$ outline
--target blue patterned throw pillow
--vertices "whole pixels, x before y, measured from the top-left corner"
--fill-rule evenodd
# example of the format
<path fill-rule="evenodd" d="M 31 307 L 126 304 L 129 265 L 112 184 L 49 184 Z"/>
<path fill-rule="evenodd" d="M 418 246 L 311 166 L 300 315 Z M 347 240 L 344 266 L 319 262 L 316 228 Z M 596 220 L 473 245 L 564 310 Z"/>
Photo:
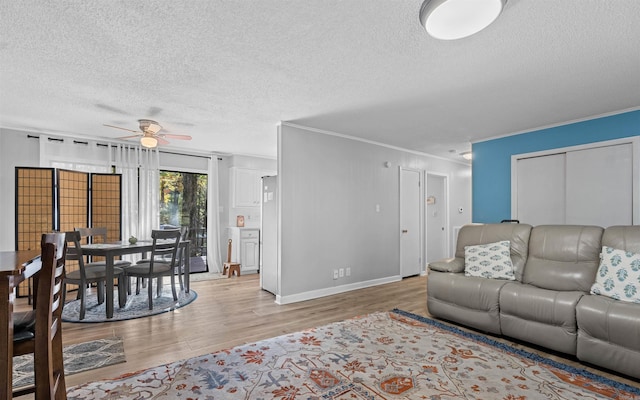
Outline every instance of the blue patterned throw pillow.
<path fill-rule="evenodd" d="M 500 242 L 471 246 L 465 246 L 465 276 L 481 277 L 491 279 L 496 279 L 515 280 L 513 265 L 510 256 L 510 241 L 498 241 Z"/>
<path fill-rule="evenodd" d="M 596 276 L 595 282 L 590 289 L 592 294 L 607 296 L 617 300 L 636 303 L 640 303 L 640 254 L 613 248 L 607 246 L 603 246 L 600 256 L 601 261 Z"/>

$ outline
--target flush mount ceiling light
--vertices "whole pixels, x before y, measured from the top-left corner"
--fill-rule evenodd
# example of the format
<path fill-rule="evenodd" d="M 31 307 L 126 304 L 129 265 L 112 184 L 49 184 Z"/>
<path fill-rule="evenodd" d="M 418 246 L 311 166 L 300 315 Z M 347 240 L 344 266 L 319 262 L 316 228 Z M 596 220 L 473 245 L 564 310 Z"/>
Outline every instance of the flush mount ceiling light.
<path fill-rule="evenodd" d="M 425 0 L 420 10 L 419 17 L 421 23 L 429 34 L 435 38 L 445 40 L 453 40 L 470 36 L 480 31 L 490 25 L 500 14 L 507 0 Z"/>
<path fill-rule="evenodd" d="M 473 156 L 471 151 L 468 151 L 460 153 L 460 157 L 461 156 L 466 160 L 472 160 Z"/>

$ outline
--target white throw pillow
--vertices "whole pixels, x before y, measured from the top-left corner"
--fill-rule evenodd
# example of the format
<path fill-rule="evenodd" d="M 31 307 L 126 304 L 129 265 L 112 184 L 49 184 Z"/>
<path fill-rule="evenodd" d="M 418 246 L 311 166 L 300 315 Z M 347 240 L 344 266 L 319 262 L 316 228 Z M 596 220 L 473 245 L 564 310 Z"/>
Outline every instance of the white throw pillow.
<path fill-rule="evenodd" d="M 594 294 L 607 296 L 617 300 L 636 303 L 640 303 L 640 254 L 604 246 L 602 248 L 600 265 L 597 272 L 595 282 L 591 288 L 591 293 Z"/>
<path fill-rule="evenodd" d="M 465 246 L 465 275 L 493 279 L 515 280 L 513 265 L 510 256 L 510 241 L 501 241 L 493 243 L 471 246 Z"/>

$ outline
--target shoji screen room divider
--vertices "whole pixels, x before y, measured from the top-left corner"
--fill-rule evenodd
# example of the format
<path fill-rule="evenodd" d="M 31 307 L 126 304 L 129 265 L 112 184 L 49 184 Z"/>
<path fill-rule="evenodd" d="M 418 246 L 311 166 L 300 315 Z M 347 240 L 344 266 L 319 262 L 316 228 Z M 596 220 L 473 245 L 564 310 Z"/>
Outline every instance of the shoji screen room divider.
<path fill-rule="evenodd" d="M 16 211 L 15 241 L 17 250 L 39 250 L 42 233 L 54 231 L 70 231 L 77 227 L 106 226 L 108 230 L 108 240 L 121 240 L 121 174 L 100 174 L 49 168 L 16 167 L 15 179 L 16 191 L 15 207 Z M 28 282 L 24 282 L 18 287 L 17 296 L 27 296 L 30 290 Z M 76 266 L 68 264 L 67 268 L 72 271 Z"/>

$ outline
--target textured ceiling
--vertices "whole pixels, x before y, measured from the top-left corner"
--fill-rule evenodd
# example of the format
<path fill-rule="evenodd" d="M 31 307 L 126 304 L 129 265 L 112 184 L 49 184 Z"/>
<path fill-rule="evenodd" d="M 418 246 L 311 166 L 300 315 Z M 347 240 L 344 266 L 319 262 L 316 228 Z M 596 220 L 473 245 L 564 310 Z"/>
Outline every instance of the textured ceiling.
<path fill-rule="evenodd" d="M 439 41 L 428 36 L 419 24 L 418 15 L 422 0 L 168 0 L 84 1 L 4 0 L 0 2 L 0 127 L 46 133 L 116 138 L 127 133 L 103 126 L 108 123 L 136 130 L 138 118 L 156 119 L 170 133 L 193 135 L 192 142 L 172 141 L 171 148 L 276 157 L 276 125 L 281 120 L 446 157 L 470 149 L 470 142 L 640 107 L 640 0 L 509 0 L 502 15 L 487 29 L 471 37 L 455 41 Z"/>

